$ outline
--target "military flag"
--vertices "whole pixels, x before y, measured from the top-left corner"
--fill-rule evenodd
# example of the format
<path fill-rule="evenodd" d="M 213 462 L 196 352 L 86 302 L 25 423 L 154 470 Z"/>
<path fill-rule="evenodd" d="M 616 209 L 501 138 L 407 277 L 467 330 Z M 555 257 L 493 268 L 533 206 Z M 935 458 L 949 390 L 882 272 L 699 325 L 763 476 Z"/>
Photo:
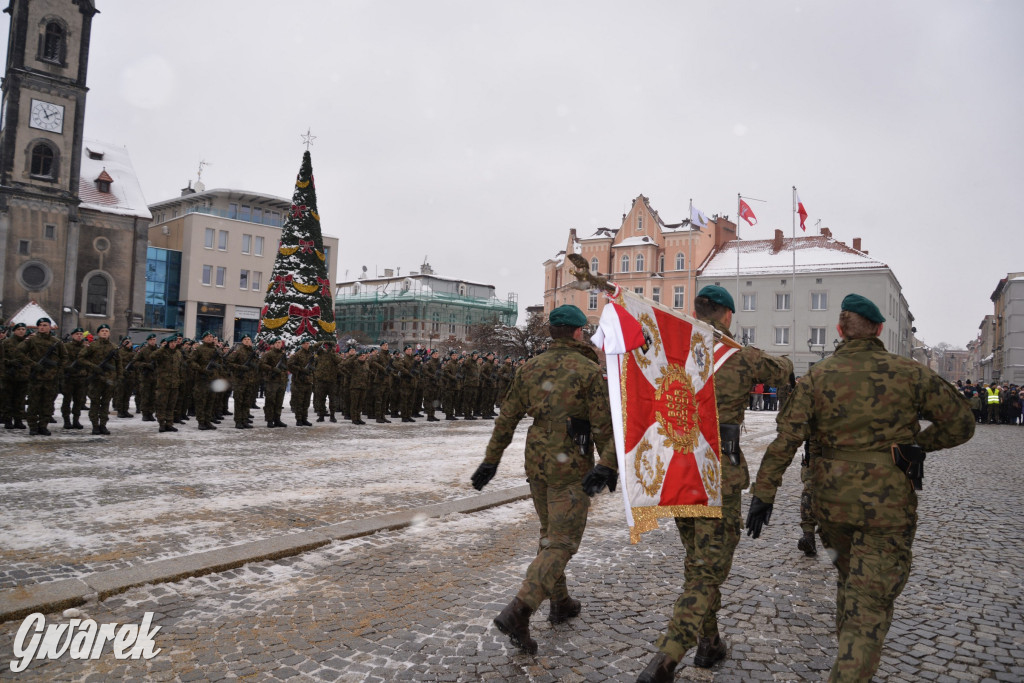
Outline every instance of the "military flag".
<path fill-rule="evenodd" d="M 716 347 L 713 328 L 618 287 L 604 311 L 593 341 L 606 352 L 613 425 L 626 514 L 632 543 L 638 542 L 642 533 L 656 528 L 661 517 L 721 517 L 720 441 L 713 370 L 736 349 Z"/>
<path fill-rule="evenodd" d="M 799 216 L 800 222 L 800 226 L 803 231 L 806 231 L 805 221 L 808 215 L 803 203 L 800 199 L 795 187 L 793 188 L 795 211 Z"/>

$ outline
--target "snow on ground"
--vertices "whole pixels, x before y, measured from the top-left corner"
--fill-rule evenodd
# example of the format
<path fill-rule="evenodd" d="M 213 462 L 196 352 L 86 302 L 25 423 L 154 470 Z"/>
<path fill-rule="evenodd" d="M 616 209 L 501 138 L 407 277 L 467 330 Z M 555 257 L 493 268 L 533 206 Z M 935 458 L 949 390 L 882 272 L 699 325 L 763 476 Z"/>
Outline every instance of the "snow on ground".
<path fill-rule="evenodd" d="M 377 424 L 317 423 L 311 428 L 296 428 L 286 407 L 287 429 L 265 429 L 261 410 L 254 411 L 256 429 L 234 430 L 231 416 L 215 431 L 198 431 L 194 418 L 176 433 L 157 433 L 157 423 L 111 418 L 111 437 L 94 437 L 89 432 L 52 429 L 52 437 L 30 437 L 22 430 L 0 430 L 0 588 L 75 576 L 306 530 L 321 526 L 477 495 L 468 480 L 481 460 L 493 426 L 493 421 Z M 488 491 L 525 484 L 523 449 L 529 418 L 521 424 Z M 743 442 L 753 470 L 773 432 L 775 413 L 749 413 Z"/>

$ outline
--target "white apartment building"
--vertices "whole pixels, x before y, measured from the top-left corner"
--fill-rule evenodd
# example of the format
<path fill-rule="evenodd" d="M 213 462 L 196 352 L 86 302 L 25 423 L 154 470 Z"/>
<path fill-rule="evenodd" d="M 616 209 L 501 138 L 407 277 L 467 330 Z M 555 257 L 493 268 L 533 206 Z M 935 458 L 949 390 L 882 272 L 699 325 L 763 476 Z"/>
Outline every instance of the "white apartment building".
<path fill-rule="evenodd" d="M 179 197 L 149 205 L 153 218 L 150 228 L 147 260 L 145 329 L 178 330 L 189 339 L 208 329 L 221 337 L 236 341 L 244 334 L 255 335 L 279 245 L 284 220 L 292 201 L 280 197 L 236 189 L 206 189 L 198 182 L 196 189 L 186 188 Z M 338 238 L 323 235 L 329 279 L 334 283 L 337 272 Z"/>
<path fill-rule="evenodd" d="M 756 346 L 776 355 L 787 355 L 793 360 L 797 377 L 805 374 L 810 366 L 833 352 L 839 341 L 837 327 L 842 299 L 850 293 L 860 294 L 874 301 L 887 319 L 881 337 L 887 351 L 911 358 L 914 319 L 910 312 L 899 282 L 889 267 L 861 250 L 860 238 L 854 239 L 852 247 L 834 239 L 829 229 L 823 228 L 820 235 L 784 239 L 781 230 L 776 230 L 774 239 L 730 241 L 715 249 L 699 270 L 697 288 L 713 283 L 724 287 L 733 296 L 736 306 L 732 330 L 739 342 Z"/>

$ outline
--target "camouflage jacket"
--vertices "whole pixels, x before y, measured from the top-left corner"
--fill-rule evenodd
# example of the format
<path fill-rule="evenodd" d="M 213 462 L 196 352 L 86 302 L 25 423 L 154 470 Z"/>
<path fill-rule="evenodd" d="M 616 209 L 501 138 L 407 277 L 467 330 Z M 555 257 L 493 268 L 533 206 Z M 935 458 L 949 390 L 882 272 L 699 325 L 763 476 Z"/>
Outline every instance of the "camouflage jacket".
<path fill-rule="evenodd" d="M 99 381 L 112 382 L 118 378 L 122 371 L 121 361 L 116 347 L 108 338 L 106 340 L 96 337 L 91 344 L 82 351 L 78 358 L 79 366 L 84 366 L 89 372 L 89 382 Z"/>
<path fill-rule="evenodd" d="M 286 363 L 288 369 L 292 374 L 292 380 L 293 384 L 312 384 L 316 361 L 312 349 L 303 349 L 301 347 L 291 355 Z"/>
<path fill-rule="evenodd" d="M 190 368 L 193 370 L 197 379 L 209 380 L 219 376 L 220 372 L 219 368 L 222 362 L 219 350 L 213 343 L 203 343 L 193 350 L 188 360 Z M 152 354 L 148 359 L 152 362 Z"/>
<path fill-rule="evenodd" d="M 726 360 L 724 364 L 714 372 L 715 391 L 720 424 L 740 424 L 744 421 L 746 408 L 749 404 L 749 392 L 756 383 L 769 383 L 774 384 L 789 383 L 793 372 L 793 363 L 787 358 L 774 356 L 752 346 L 745 346 Z M 722 469 L 723 493 L 738 494 L 749 485 L 749 471 L 744 456 L 740 452 L 740 465 L 734 466 L 728 457 L 723 457 L 721 464 Z M 732 335 L 724 325 L 716 321 L 704 320 L 731 339 Z"/>
<path fill-rule="evenodd" d="M 43 334 L 37 333 L 28 337 L 14 348 L 22 358 L 24 365 L 28 367 L 30 380 L 36 382 L 55 382 L 62 373 L 66 360 L 66 350 L 62 341 L 54 337 L 52 333 Z M 51 352 L 52 345 L 57 345 Z"/>
<path fill-rule="evenodd" d="M 225 361 L 233 377 L 233 381 L 238 384 L 255 384 L 257 380 L 257 364 L 258 358 L 255 350 L 251 346 L 247 346 L 240 344 L 225 357 Z"/>
<path fill-rule="evenodd" d="M 353 356 L 345 363 L 348 363 L 349 375 L 348 379 L 350 389 L 366 390 L 369 379 L 369 370 L 368 361 L 364 360 L 362 356 Z"/>
<path fill-rule="evenodd" d="M 593 348 L 584 343 L 567 340 L 556 340 L 547 352 L 530 360 L 515 377 L 495 424 L 486 452 L 484 463 L 498 464 L 519 423 L 525 415 L 533 416 L 534 422 L 527 434 L 525 453 L 526 474 L 530 480 L 545 481 L 550 485 L 578 484 L 593 465 L 593 444 L 600 453 L 600 464 L 617 471 L 617 466 L 607 385 Z M 593 443 L 587 454 L 581 454 L 580 449 L 567 433 L 566 422 L 569 417 L 579 418 L 590 422 Z"/>
<path fill-rule="evenodd" d="M 72 339 L 64 343 L 67 356 L 68 363 L 65 367 L 65 378 L 75 380 L 81 380 L 86 378 L 88 374 L 88 369 L 76 362 L 83 351 L 87 348 L 82 340 L 76 341 Z"/>
<path fill-rule="evenodd" d="M 180 358 L 177 349 L 173 350 L 166 345 L 158 347 L 152 354 L 151 358 L 155 365 L 154 375 L 158 390 L 163 389 L 173 389 L 181 386 L 182 382 L 180 367 Z"/>
<path fill-rule="evenodd" d="M 6 373 L 6 377 L 18 382 L 24 382 L 28 380 L 29 376 L 29 368 L 27 363 L 21 355 L 18 349 L 19 345 L 23 343 L 27 337 L 20 337 L 12 333 L 2 342 L 4 354 L 4 362 Z"/>
<path fill-rule="evenodd" d="M 259 362 L 261 371 L 264 377 L 267 382 L 280 382 L 282 383 L 287 381 L 287 356 L 284 350 L 279 350 L 272 347 L 262 355 Z"/>
<path fill-rule="evenodd" d="M 924 365 L 887 352 L 879 338 L 849 340 L 839 346 L 834 355 L 814 365 L 798 384 L 777 418 L 778 434 L 764 455 L 752 493 L 763 501 L 773 502 L 784 473 L 798 447 L 809 437 L 825 448 L 850 451 L 888 452 L 892 444 L 918 443 L 926 452 L 956 446 L 969 440 L 974 432 L 975 422 L 967 402 L 954 387 Z M 933 423 L 922 431 L 919 422 L 919 415 Z M 862 469 L 869 466 L 843 462 L 843 466 Z M 872 482 L 866 477 L 858 484 L 870 489 Z"/>
<path fill-rule="evenodd" d="M 314 380 L 319 383 L 333 384 L 338 381 L 339 371 L 339 367 L 342 359 L 334 350 L 330 349 L 325 350 L 321 349 L 317 354 L 317 359 L 315 363 L 314 376 Z"/>
<path fill-rule="evenodd" d="M 474 388 L 480 386 L 480 366 L 477 361 L 471 357 L 463 364 L 463 375 L 462 386 L 466 388 Z"/>

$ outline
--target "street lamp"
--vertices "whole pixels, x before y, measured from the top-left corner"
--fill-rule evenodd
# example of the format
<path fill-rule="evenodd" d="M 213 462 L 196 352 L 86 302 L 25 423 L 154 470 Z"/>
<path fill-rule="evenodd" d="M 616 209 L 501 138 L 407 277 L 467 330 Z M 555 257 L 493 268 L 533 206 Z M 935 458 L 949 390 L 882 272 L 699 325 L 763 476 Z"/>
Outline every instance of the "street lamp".
<path fill-rule="evenodd" d="M 807 344 L 809 352 L 818 355 L 820 360 L 822 360 L 832 353 L 832 352 L 826 350 L 824 344 L 815 344 L 812 339 L 808 339 Z M 835 349 L 839 344 L 838 338 L 832 342 Z M 815 347 L 820 347 L 817 349 L 813 348 Z"/>

